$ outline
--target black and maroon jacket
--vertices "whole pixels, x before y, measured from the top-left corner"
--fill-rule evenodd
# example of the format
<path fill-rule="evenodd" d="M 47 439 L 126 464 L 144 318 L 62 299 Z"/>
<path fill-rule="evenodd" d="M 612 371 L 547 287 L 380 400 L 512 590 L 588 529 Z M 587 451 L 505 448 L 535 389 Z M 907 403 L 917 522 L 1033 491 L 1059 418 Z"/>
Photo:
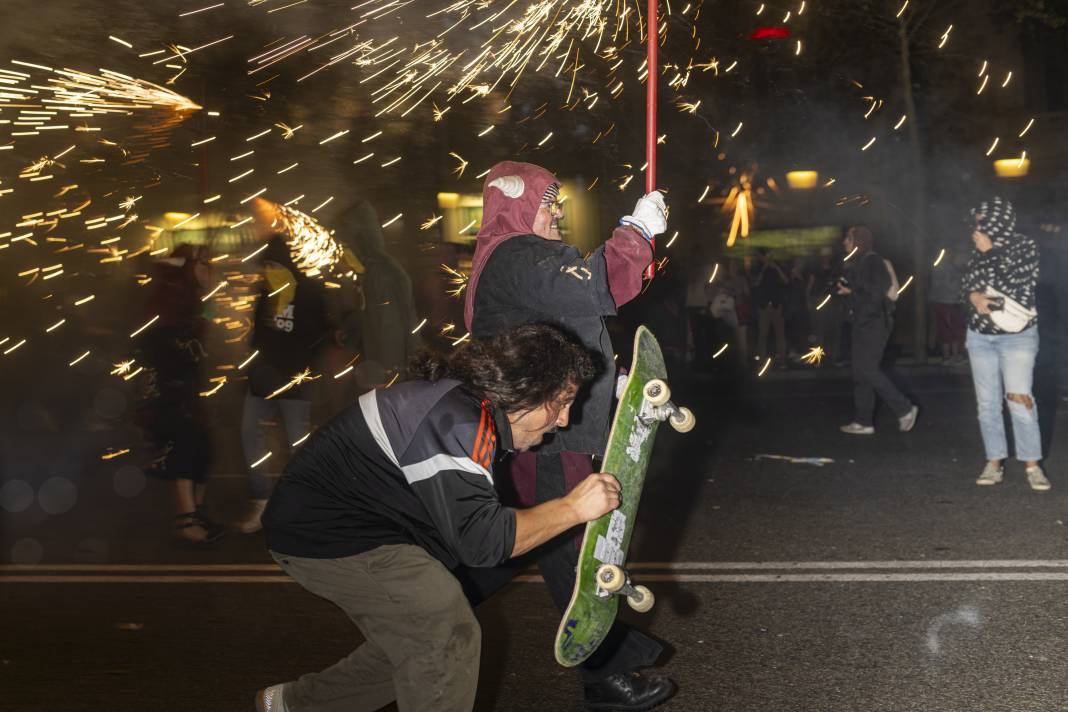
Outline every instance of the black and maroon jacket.
<path fill-rule="evenodd" d="M 610 427 L 616 370 L 613 347 L 603 318 L 617 314 L 617 308 L 634 298 L 641 290 L 643 272 L 653 258 L 652 248 L 635 228 L 624 225 L 616 227 L 610 239 L 586 257 L 570 244 L 529 234 L 541 195 L 555 178 L 545 170 L 529 164 L 506 162 L 495 167 L 486 178 L 484 227 L 481 233 L 467 299 L 473 314 L 468 325 L 473 338 L 484 338 L 523 324 L 546 323 L 559 327 L 579 339 L 588 350 L 600 355 L 599 372 L 594 381 L 581 391 L 571 411 L 571 425 L 547 438 L 540 452 L 564 451 L 602 455 Z M 520 175 L 528 186 L 522 197 L 506 201 L 490 184 L 502 175 Z M 509 234 L 526 226 L 527 233 Z"/>
<path fill-rule="evenodd" d="M 574 335 L 592 353 L 599 355 L 598 375 L 580 394 L 572 408 L 570 426 L 547 437 L 540 452 L 580 452 L 601 456 L 609 434 L 616 369 L 613 348 L 604 317 L 615 315 L 618 307 L 638 293 L 641 283 L 641 273 L 653 255 L 648 243 L 633 227 L 618 227 L 612 238 L 586 258 L 575 248 L 565 243 L 528 235 L 514 237 L 499 245 L 486 263 L 474 301 L 474 317 L 470 333 L 476 338 L 491 336 L 519 325 L 534 323 L 552 324 Z M 626 297 L 617 302 L 611 284 L 618 274 L 617 284 L 629 282 L 632 289 L 622 290 Z"/>

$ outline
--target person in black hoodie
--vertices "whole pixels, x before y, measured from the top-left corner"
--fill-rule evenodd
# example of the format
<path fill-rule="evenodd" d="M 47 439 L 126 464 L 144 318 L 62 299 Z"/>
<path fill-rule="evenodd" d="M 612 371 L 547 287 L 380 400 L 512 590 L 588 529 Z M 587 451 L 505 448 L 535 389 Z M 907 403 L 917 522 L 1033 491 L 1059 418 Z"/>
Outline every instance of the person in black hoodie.
<path fill-rule="evenodd" d="M 306 276 L 294 263 L 285 236 L 274 233 L 260 256 L 263 272 L 263 282 L 255 308 L 251 345 L 254 355 L 248 367 L 248 389 L 244 403 L 242 423 L 242 444 L 248 467 L 252 502 L 249 515 L 237 525 L 242 533 L 253 533 L 262 529 L 260 519 L 271 492 L 273 481 L 284 461 L 267 447 L 267 426 L 281 416 L 291 446 L 310 433 L 311 411 L 311 395 L 307 380 L 319 349 L 330 332 L 322 285 L 319 281 Z"/>
<path fill-rule="evenodd" d="M 886 262 L 874 249 L 874 238 L 869 228 L 858 226 L 849 229 L 843 244 L 849 263 L 844 278 L 838 281 L 837 294 L 846 298 L 852 324 L 852 355 L 855 419 L 839 429 L 846 434 L 869 435 L 875 432 L 873 423 L 876 393 L 882 398 L 898 418 L 899 429 L 904 432 L 910 431 L 915 425 L 918 409 L 897 387 L 883 371 L 881 364 L 893 325 L 892 306 L 888 295 L 893 282 Z"/>

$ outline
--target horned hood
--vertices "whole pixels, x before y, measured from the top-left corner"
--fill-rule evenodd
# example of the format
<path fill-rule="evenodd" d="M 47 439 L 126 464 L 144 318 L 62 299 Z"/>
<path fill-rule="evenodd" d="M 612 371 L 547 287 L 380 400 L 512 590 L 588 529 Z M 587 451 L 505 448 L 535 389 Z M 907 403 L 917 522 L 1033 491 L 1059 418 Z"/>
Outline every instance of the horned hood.
<path fill-rule="evenodd" d="M 494 166 L 486 177 L 483 190 L 483 212 L 482 225 L 478 235 L 465 303 L 465 321 L 468 331 L 472 326 L 475 294 L 479 277 L 493 251 L 505 240 L 520 235 L 532 234 L 534 221 L 546 190 L 553 184 L 559 184 L 559 180 L 549 171 L 533 164 L 510 161 L 504 161 Z"/>

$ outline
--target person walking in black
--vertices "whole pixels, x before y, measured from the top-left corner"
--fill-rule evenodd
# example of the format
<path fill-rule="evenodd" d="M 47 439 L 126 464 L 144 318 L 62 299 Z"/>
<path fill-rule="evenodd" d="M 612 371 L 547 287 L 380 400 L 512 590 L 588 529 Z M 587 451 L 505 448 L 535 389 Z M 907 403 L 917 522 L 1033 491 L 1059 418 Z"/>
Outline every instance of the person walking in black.
<path fill-rule="evenodd" d="M 844 278 L 838 281 L 837 293 L 846 299 L 852 323 L 852 358 L 855 420 L 839 429 L 844 433 L 858 435 L 874 435 L 874 414 L 877 394 L 897 416 L 899 429 L 906 433 L 914 427 L 919 409 L 893 383 L 883 370 L 881 364 L 893 325 L 892 312 L 893 307 L 889 295 L 893 283 L 887 263 L 874 249 L 874 238 L 870 230 L 863 226 L 849 228 L 843 244 L 848 264 Z"/>
<path fill-rule="evenodd" d="M 776 344 L 775 363 L 780 367 L 785 367 L 786 347 L 784 308 L 787 297 L 788 278 L 786 273 L 774 259 L 766 248 L 761 248 L 759 252 L 760 260 L 759 270 L 754 280 L 754 303 L 758 311 L 758 358 L 762 363 L 768 356 L 767 342 L 769 329 L 774 331 Z"/>

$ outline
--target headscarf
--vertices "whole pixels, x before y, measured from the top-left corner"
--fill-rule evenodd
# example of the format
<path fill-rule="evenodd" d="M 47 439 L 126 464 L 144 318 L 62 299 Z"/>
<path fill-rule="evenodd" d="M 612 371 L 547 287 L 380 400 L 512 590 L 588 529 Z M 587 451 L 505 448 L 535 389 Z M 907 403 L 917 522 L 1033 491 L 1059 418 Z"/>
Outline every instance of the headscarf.
<path fill-rule="evenodd" d="M 976 227 L 990 238 L 996 248 L 1004 248 L 1015 236 L 1016 216 L 1012 204 L 998 196 L 994 196 L 970 211 L 971 217 L 979 219 Z"/>
<path fill-rule="evenodd" d="M 533 234 L 534 221 L 547 190 L 552 186 L 559 186 L 559 180 L 549 171 L 533 164 L 510 161 L 504 161 L 494 166 L 485 179 L 483 191 L 483 215 L 468 283 L 464 314 L 466 328 L 471 330 L 476 290 L 480 275 L 494 250 L 506 240 L 515 236 Z"/>

